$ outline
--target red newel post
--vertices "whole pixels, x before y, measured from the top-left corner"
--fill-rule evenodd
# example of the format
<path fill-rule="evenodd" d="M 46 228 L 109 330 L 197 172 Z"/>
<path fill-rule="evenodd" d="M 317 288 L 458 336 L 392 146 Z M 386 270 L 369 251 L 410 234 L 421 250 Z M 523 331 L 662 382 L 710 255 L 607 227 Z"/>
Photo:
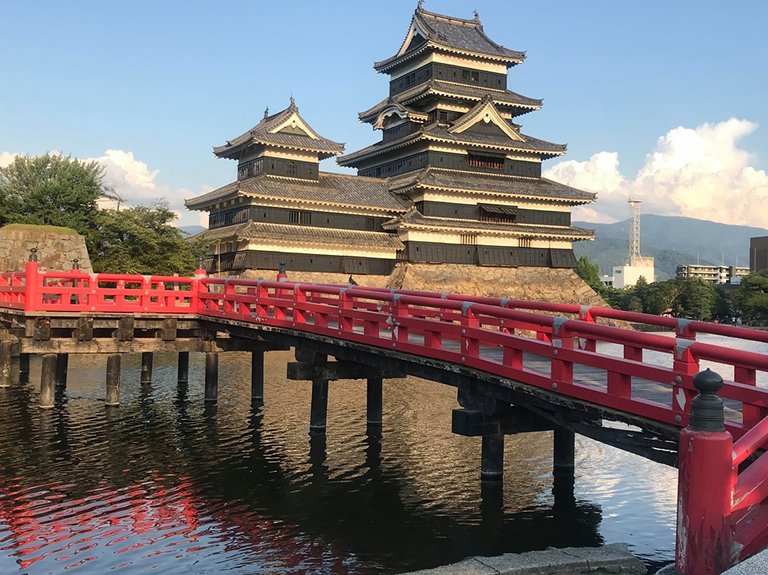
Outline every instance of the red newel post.
<path fill-rule="evenodd" d="M 700 394 L 692 400 L 689 425 L 681 431 L 679 441 L 679 468 L 676 547 L 676 568 L 679 575 L 719 575 L 732 565 L 732 538 L 730 520 L 733 489 L 735 478 L 732 452 L 733 438 L 724 428 L 723 401 L 715 395 L 724 382 L 718 374 L 707 369 L 694 376 L 694 385 Z"/>
<path fill-rule="evenodd" d="M 31 248 L 29 259 L 25 265 L 25 288 L 24 311 L 35 311 L 37 307 L 40 296 L 39 283 L 39 265 L 37 255 L 37 248 Z"/>

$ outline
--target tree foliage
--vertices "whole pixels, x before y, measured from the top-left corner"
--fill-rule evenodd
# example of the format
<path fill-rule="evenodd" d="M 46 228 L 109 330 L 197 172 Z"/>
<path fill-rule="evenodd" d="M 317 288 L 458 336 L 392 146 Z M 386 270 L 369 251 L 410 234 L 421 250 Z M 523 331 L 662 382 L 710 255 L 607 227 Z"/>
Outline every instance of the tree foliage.
<path fill-rule="evenodd" d="M 202 253 L 201 247 L 194 243 L 184 240 L 180 231 L 170 224 L 177 216 L 164 204 L 160 203 L 151 207 L 139 206 L 121 210 L 106 210 L 99 213 L 99 229 L 96 235 L 96 248 L 91 256 L 94 269 L 105 272 L 171 275 L 175 273 L 182 274 L 190 274 L 196 267 L 197 259 Z"/>
<path fill-rule="evenodd" d="M 0 223 L 44 224 L 71 228 L 90 239 L 97 228 L 97 201 L 111 190 L 103 183 L 104 169 L 95 162 L 86 162 L 59 155 L 48 154 L 38 157 L 19 156 L 9 165 L 0 169 Z"/>
<path fill-rule="evenodd" d="M 585 256 L 579 258 L 577 266 L 575 270 L 578 276 L 586 282 L 591 288 L 598 292 L 602 287 L 602 283 L 599 272 L 599 267 L 597 263 L 593 262 Z"/>
<path fill-rule="evenodd" d="M 115 198 L 113 191 L 105 185 L 103 168 L 95 162 L 88 162 L 53 154 L 37 157 L 18 157 L 8 166 L 0 169 L 0 226 L 8 223 L 45 224 L 70 228 L 85 236 L 94 271 L 170 275 L 175 273 L 187 274 L 193 271 L 202 252 L 200 246 L 184 240 L 179 230 L 171 225 L 176 215 L 163 203 L 120 210 L 99 210 L 98 200 L 102 198 Z"/>
<path fill-rule="evenodd" d="M 753 273 L 743 278 L 739 286 L 735 291 L 733 295 L 733 302 L 737 311 L 745 321 L 752 322 L 763 322 L 768 321 L 768 269 L 764 271 Z"/>

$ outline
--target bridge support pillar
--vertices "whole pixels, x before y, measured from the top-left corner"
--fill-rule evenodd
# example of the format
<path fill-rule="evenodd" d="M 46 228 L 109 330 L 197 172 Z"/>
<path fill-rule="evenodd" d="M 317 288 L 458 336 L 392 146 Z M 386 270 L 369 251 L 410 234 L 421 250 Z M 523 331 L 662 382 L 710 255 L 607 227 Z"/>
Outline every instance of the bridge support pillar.
<path fill-rule="evenodd" d="M 325 379 L 312 379 L 312 386 L 311 410 L 310 421 L 310 434 L 324 434 L 326 429 L 328 394 L 328 385 L 329 381 Z"/>
<path fill-rule="evenodd" d="M 183 351 L 178 353 L 177 381 L 178 384 L 187 384 L 189 377 L 189 352 Z"/>
<path fill-rule="evenodd" d="M 142 386 L 150 385 L 152 381 L 153 361 L 153 352 L 142 352 L 141 359 L 141 370 L 140 381 Z"/>
<path fill-rule="evenodd" d="M 48 409 L 54 407 L 54 393 L 57 358 L 57 354 L 44 354 L 42 357 L 39 407 L 44 409 Z"/>
<path fill-rule="evenodd" d="M 482 435 L 481 476 L 481 480 L 500 481 L 503 479 L 504 436 L 502 434 Z"/>
<path fill-rule="evenodd" d="M 62 388 L 66 388 L 68 372 L 68 364 L 69 354 L 63 353 L 59 353 L 56 358 L 55 383 L 56 387 Z"/>
<path fill-rule="evenodd" d="M 573 476 L 575 464 L 575 433 L 567 428 L 556 426 L 554 430 L 553 461 L 553 475 L 558 476 Z"/>
<path fill-rule="evenodd" d="M 262 405 L 264 401 L 264 350 L 256 350 L 251 352 L 251 405 Z"/>
<path fill-rule="evenodd" d="M 208 402 L 213 403 L 217 402 L 218 396 L 218 369 L 219 357 L 217 352 L 206 352 L 205 373 L 205 401 Z"/>
<path fill-rule="evenodd" d="M 106 393 L 105 406 L 119 406 L 120 402 L 120 380 L 121 358 L 121 354 L 109 354 L 107 358 L 106 377 Z"/>
<path fill-rule="evenodd" d="M 382 426 L 382 378 L 367 378 L 367 426 Z"/>
<path fill-rule="evenodd" d="M 11 375 L 12 353 L 12 342 L 9 340 L 2 340 L 0 343 L 0 388 L 8 388 L 11 384 Z"/>
<path fill-rule="evenodd" d="M 733 437 L 725 430 L 723 403 L 715 394 L 723 384 L 722 377 L 708 369 L 694 376 L 693 382 L 699 393 L 692 401 L 689 425 L 681 431 L 679 439 L 679 467 L 676 548 L 675 564 L 678 575 L 719 575 L 732 565 L 731 514 L 735 470 L 733 463 Z"/>
<path fill-rule="evenodd" d="M 553 486 L 554 506 L 556 511 L 573 509 L 575 502 L 574 490 L 575 476 L 575 433 L 569 429 L 555 425 L 553 435 Z"/>
<path fill-rule="evenodd" d="M 19 378 L 20 382 L 28 382 L 30 373 L 30 354 L 26 353 L 21 353 L 19 356 Z"/>

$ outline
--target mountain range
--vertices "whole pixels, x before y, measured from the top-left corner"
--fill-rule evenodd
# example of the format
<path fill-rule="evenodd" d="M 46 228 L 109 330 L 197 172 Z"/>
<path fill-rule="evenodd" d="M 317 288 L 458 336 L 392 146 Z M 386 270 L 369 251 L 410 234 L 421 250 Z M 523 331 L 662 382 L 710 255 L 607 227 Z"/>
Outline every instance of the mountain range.
<path fill-rule="evenodd" d="M 675 276 L 677 264 L 719 264 L 749 267 L 749 245 L 751 237 L 768 235 L 768 229 L 719 223 L 686 217 L 643 214 L 640 218 L 640 250 L 642 255 L 655 257 L 656 280 L 664 280 Z M 573 226 L 595 229 L 596 241 L 574 243 L 574 252 L 577 258 L 584 256 L 599 264 L 601 274 L 610 274 L 614 265 L 622 265 L 629 252 L 630 218 L 616 223 L 604 224 L 574 221 Z"/>

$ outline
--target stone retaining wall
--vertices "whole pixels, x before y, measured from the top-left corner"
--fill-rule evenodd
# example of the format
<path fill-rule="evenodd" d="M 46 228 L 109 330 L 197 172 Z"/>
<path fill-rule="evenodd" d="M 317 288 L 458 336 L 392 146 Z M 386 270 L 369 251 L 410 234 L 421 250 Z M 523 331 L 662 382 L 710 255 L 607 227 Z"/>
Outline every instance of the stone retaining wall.
<path fill-rule="evenodd" d="M 4 271 L 19 271 L 23 270 L 28 259 L 32 248 L 37 248 L 38 261 L 42 270 L 68 270 L 72 268 L 72 260 L 78 258 L 81 271 L 89 273 L 93 272 L 84 237 L 71 229 L 62 227 L 19 224 L 10 224 L 0 228 L 0 268 Z"/>

